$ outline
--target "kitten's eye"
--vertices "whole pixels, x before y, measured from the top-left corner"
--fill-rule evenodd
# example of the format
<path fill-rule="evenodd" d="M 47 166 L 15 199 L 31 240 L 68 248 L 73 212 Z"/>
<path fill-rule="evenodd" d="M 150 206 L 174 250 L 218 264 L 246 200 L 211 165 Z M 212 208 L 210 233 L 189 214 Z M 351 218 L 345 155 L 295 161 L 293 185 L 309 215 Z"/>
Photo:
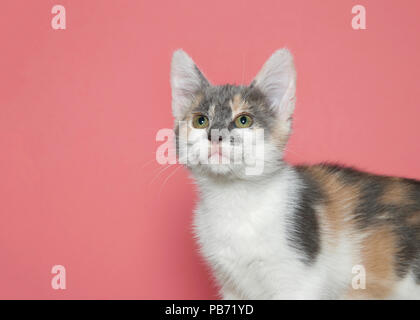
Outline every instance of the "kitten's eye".
<path fill-rule="evenodd" d="M 207 117 L 203 115 L 199 114 L 198 114 L 194 116 L 192 121 L 193 127 L 199 129 L 203 129 L 209 126 L 209 121 Z"/>
<path fill-rule="evenodd" d="M 247 128 L 251 126 L 253 121 L 252 122 L 252 118 L 249 115 L 243 114 L 237 117 L 234 122 L 237 128 Z"/>

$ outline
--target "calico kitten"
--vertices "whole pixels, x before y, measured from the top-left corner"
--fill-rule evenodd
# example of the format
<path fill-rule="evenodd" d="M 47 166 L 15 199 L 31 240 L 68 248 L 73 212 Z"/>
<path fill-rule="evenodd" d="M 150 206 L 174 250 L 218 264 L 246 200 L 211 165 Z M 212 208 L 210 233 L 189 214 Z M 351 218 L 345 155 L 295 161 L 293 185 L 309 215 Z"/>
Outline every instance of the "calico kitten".
<path fill-rule="evenodd" d="M 374 175 L 343 167 L 323 164 L 311 166 L 290 166 L 283 161 L 283 152 L 291 130 L 292 116 L 295 104 L 295 90 L 296 76 L 292 56 L 288 50 L 282 49 L 272 55 L 249 86 L 211 85 L 187 54 L 180 49 L 173 54 L 171 77 L 173 114 L 175 118 L 179 158 L 186 159 L 186 165 L 191 171 L 198 185 L 200 200 L 194 218 L 195 230 L 202 253 L 212 268 L 224 299 L 383 299 L 420 298 L 420 181 Z M 219 161 L 223 159 L 232 160 L 231 153 L 244 132 L 254 132 L 264 129 L 263 152 L 255 153 L 254 160 L 262 160 L 263 168 L 259 174 L 246 174 L 247 164 Z M 209 151 L 209 157 L 198 157 L 199 150 L 212 150 L 217 147 L 216 152 Z M 216 156 L 220 159 L 210 163 L 202 161 Z"/>

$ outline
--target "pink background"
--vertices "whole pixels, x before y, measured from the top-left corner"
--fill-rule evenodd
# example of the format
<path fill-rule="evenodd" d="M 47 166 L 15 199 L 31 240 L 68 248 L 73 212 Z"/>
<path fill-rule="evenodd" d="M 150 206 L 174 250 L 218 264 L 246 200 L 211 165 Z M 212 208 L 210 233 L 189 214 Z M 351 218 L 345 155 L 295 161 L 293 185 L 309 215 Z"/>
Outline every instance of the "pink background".
<path fill-rule="evenodd" d="M 298 72 L 298 95 L 294 134 L 289 144 L 288 159 L 293 162 L 337 161 L 375 172 L 420 178 L 420 117 L 419 1 L 276 0 L 270 1 L 103 1 L 64 0 L 56 1 L 3 1 L 0 6 L 1 59 L 0 64 L 0 298 L 37 298 L 70 299 L 77 298 L 194 299 L 217 298 L 217 291 L 192 239 L 190 223 L 196 195 L 186 170 L 173 165 L 159 175 L 160 166 L 155 162 L 156 133 L 159 129 L 172 127 L 169 79 L 170 58 L 174 48 L 185 48 L 214 83 L 233 82 L 247 84 L 274 50 L 286 46 L 294 53 Z M 356 31 L 351 28 L 351 7 L 362 3 L 367 9 L 367 30 Z M 57 264 L 65 265 L 67 272 L 67 290 L 51 289 L 51 267 Z M 53 30 L 51 9 L 54 4 L 63 4 L 67 11 L 67 30 Z"/>

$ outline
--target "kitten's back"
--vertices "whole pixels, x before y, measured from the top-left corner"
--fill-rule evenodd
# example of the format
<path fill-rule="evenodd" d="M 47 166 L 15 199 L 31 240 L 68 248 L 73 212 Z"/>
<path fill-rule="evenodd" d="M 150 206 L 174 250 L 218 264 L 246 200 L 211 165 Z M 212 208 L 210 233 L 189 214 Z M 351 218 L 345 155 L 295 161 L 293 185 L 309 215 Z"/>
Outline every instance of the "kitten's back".
<path fill-rule="evenodd" d="M 362 295 L 376 298 L 385 298 L 394 291 L 400 281 L 408 277 L 420 285 L 420 181 L 409 179 L 373 175 L 350 168 L 334 165 L 322 164 L 311 166 L 300 166 L 296 167 L 305 188 L 303 192 L 313 204 L 305 207 L 312 207 L 318 226 L 320 250 L 333 250 L 342 239 L 355 242 L 357 247 L 355 261 L 366 269 L 366 288 Z M 305 236 L 299 226 L 296 230 L 301 230 L 301 235 L 296 234 L 295 239 L 301 239 Z M 308 247 L 306 251 L 307 258 L 310 251 Z M 301 245 L 301 249 L 305 252 L 305 246 Z M 301 204 L 300 209 L 306 206 Z M 354 290 L 349 292 L 354 294 Z"/>

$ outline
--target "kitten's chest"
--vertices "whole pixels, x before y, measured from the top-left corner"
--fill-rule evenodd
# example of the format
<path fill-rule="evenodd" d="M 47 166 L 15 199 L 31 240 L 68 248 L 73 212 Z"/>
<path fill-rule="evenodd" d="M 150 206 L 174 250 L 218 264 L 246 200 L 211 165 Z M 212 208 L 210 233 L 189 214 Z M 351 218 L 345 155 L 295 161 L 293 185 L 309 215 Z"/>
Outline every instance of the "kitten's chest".
<path fill-rule="evenodd" d="M 287 252 L 287 218 L 290 208 L 290 197 L 283 183 L 263 188 L 237 189 L 233 188 L 204 195 L 196 210 L 195 221 L 196 232 L 204 255 L 215 264 L 232 268 L 236 267 L 251 266 L 256 267 L 261 263 L 271 260 L 274 256 L 279 257 Z"/>
<path fill-rule="evenodd" d="M 217 279 L 221 285 L 232 284 L 242 292 L 243 296 L 254 299 L 276 297 L 280 285 L 287 288 L 294 285 L 292 280 L 300 267 L 300 263 L 296 258 L 296 252 L 290 245 L 290 219 L 298 198 L 298 185 L 293 183 L 294 179 L 292 173 L 286 173 L 259 185 L 235 185 L 227 187 L 218 187 L 202 188 L 201 199 L 194 216 L 195 232 L 201 248 L 201 252 L 211 266 Z"/>

